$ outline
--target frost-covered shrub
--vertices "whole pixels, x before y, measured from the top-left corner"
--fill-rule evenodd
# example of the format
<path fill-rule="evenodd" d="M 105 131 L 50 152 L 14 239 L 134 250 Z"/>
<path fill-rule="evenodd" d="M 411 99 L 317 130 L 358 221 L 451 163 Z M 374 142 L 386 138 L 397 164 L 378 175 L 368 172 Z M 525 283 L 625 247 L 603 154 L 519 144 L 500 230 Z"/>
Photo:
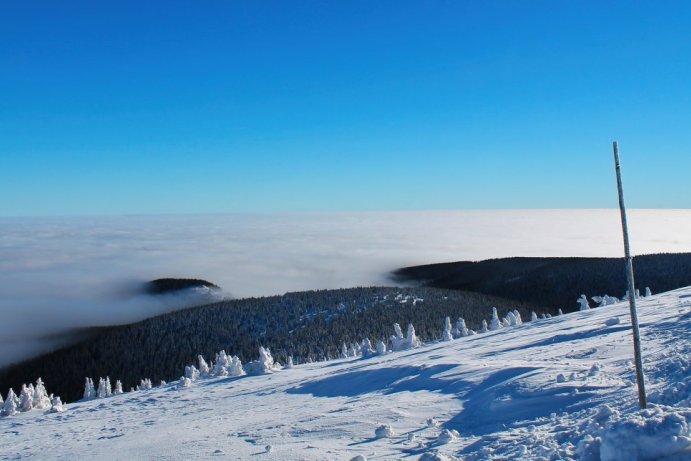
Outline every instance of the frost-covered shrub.
<path fill-rule="evenodd" d="M 113 393 L 117 395 L 120 394 L 124 393 L 123 392 L 122 384 L 120 380 L 116 380 L 115 388 Z"/>
<path fill-rule="evenodd" d="M 645 297 L 653 296 L 652 295 L 652 293 L 650 288 L 649 287 L 645 287 Z"/>
<path fill-rule="evenodd" d="M 445 444 L 453 441 L 458 439 L 461 435 L 455 430 L 443 429 L 439 436 L 438 436 L 437 440 L 439 444 Z"/>
<path fill-rule="evenodd" d="M 140 380 L 139 390 L 148 390 L 152 389 L 152 384 L 151 380 L 147 378 L 148 379 L 144 379 Z"/>
<path fill-rule="evenodd" d="M 480 331 L 481 333 L 485 333 L 488 332 L 488 328 L 487 323 L 485 319 L 483 319 L 482 322 L 481 330 Z"/>
<path fill-rule="evenodd" d="M 183 376 L 182 376 L 178 382 L 177 388 L 187 388 L 191 387 L 192 383 L 192 381 L 190 378 Z"/>
<path fill-rule="evenodd" d="M 445 320 L 444 327 L 442 335 L 442 341 L 450 341 L 453 339 L 452 328 L 451 322 L 449 317 L 446 317 Z"/>
<path fill-rule="evenodd" d="M 537 314 L 533 311 L 531 313 L 531 322 L 537 321 L 538 319 L 538 318 Z"/>
<path fill-rule="evenodd" d="M 590 308 L 587 298 L 584 293 L 577 299 L 577 303 L 580 305 L 579 310 L 582 311 L 589 310 Z"/>
<path fill-rule="evenodd" d="M 232 356 L 230 360 L 230 364 L 227 370 L 228 376 L 235 377 L 242 376 L 246 374 L 243 368 L 241 360 L 236 356 Z"/>
<path fill-rule="evenodd" d="M 390 425 L 379 425 L 375 430 L 375 438 L 387 438 L 392 437 L 396 434 L 395 433 L 393 429 Z"/>

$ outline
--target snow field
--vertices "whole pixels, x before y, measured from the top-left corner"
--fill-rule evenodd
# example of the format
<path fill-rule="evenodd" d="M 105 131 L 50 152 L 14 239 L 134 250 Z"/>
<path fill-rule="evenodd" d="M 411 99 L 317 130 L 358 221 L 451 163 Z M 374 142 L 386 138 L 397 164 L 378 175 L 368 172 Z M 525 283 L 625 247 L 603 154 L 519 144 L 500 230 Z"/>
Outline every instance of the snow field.
<path fill-rule="evenodd" d="M 645 371 L 651 404 L 649 410 L 638 411 L 627 303 L 617 303 L 515 326 L 499 327 L 481 335 L 466 336 L 367 358 L 354 357 L 301 365 L 256 376 L 224 376 L 177 382 L 140 391 L 69 404 L 65 412 L 32 411 L 0 419 L 0 459 L 69 459 L 93 457 L 99 459 L 195 459 L 348 460 L 352 459 L 497 460 L 521 459 L 594 461 L 664 459 L 670 461 L 691 459 L 691 408 L 691 368 L 688 357 L 691 350 L 691 287 L 639 300 Z M 395 334 L 402 343 L 413 335 Z"/>

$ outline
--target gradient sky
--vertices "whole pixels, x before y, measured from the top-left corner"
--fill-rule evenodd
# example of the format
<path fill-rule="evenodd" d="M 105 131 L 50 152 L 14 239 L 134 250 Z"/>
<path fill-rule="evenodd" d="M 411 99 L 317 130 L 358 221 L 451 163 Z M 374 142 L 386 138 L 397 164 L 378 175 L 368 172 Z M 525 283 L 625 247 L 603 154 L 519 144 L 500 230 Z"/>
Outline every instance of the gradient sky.
<path fill-rule="evenodd" d="M 582 1 L 309 1 L 130 2 L 6 0 L 0 4 L 0 216 L 37 215 L 388 210 L 415 209 L 613 207 L 617 205 L 610 141 L 620 141 L 627 202 L 633 208 L 691 208 L 691 2 Z"/>

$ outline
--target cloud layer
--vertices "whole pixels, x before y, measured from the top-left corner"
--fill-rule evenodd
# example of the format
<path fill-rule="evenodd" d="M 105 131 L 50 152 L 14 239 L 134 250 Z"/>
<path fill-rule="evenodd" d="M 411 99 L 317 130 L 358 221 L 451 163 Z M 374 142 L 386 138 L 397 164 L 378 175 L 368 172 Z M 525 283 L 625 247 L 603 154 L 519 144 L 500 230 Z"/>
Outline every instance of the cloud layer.
<path fill-rule="evenodd" d="M 3 231 L 0 241 L 0 366 L 36 353 L 54 343 L 54 337 L 39 344 L 34 339 L 74 328 L 130 322 L 188 305 L 191 300 L 133 295 L 132 286 L 159 277 L 199 277 L 216 283 L 235 297 L 257 296 L 312 289 L 388 284 L 387 272 L 402 266 L 437 262 L 515 256 L 620 256 L 623 251 L 618 210 L 498 210 L 494 211 L 447 211 L 315 214 L 43 218 L 0 218 Z M 632 210 L 629 217 L 634 254 L 691 251 L 691 210 Z"/>

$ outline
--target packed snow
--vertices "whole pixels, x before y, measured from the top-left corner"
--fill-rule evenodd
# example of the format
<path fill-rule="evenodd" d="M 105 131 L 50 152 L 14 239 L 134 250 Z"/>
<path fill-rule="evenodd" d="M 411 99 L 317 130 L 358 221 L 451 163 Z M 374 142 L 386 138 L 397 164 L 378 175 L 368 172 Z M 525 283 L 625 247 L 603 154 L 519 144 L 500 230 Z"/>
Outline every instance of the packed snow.
<path fill-rule="evenodd" d="M 282 365 L 274 362 L 269 350 L 261 348 L 258 360 L 242 366 L 231 353 L 219 352 L 211 366 L 201 356 L 196 366 L 181 364 L 181 380 L 155 386 L 145 379 L 135 392 L 112 392 L 109 378 L 85 381 L 85 400 L 64 405 L 49 398 L 42 382 L 23 388 L 20 397 L 12 393 L 3 404 L 8 414 L 0 419 L 0 459 L 190 459 L 355 460 L 392 459 L 431 460 L 654 460 L 691 460 L 691 287 L 638 299 L 645 369 L 650 407 L 639 411 L 634 372 L 628 304 L 622 302 L 529 322 L 495 316 L 484 333 L 470 333 L 461 318 L 452 329 L 450 318 L 439 323 L 439 341 L 421 345 L 411 325 L 405 335 L 397 324 L 389 347 L 380 341 L 373 350 L 370 340 L 344 347 L 344 358 L 318 363 Z"/>

